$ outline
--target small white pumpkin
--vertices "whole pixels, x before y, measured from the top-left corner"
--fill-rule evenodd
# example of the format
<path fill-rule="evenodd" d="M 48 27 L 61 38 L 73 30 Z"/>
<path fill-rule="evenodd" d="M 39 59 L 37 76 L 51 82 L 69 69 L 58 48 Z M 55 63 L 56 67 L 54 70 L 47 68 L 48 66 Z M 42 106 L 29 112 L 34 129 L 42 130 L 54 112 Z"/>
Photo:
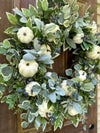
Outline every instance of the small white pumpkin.
<path fill-rule="evenodd" d="M 19 40 L 23 43 L 27 43 L 26 44 L 31 42 L 34 36 L 32 30 L 28 27 L 23 27 L 19 29 L 17 33 L 17 36 Z"/>
<path fill-rule="evenodd" d="M 44 100 L 41 105 L 38 105 L 38 110 L 41 117 L 45 117 L 45 119 L 48 115 L 49 117 L 49 113 L 53 113 L 53 109 L 54 110 L 52 105 L 48 110 L 47 104 L 48 106 L 48 102 Z"/>
<path fill-rule="evenodd" d="M 79 33 L 81 34 L 75 34 L 77 35 L 73 37 L 74 42 L 78 44 L 81 44 L 83 41 L 82 37 L 84 37 L 84 33 Z"/>
<path fill-rule="evenodd" d="M 76 76 L 82 81 L 86 80 L 87 74 L 85 71 L 81 70 L 78 71 L 79 75 L 80 76 Z"/>
<path fill-rule="evenodd" d="M 74 107 L 69 107 L 68 110 L 68 114 L 72 116 L 74 116 L 78 114 L 78 113 Z"/>
<path fill-rule="evenodd" d="M 63 82 L 61 84 L 62 89 L 65 91 L 66 96 L 71 96 L 72 94 L 75 90 L 73 87 L 67 85 L 67 80 L 63 80 Z M 68 89 L 69 87 L 71 90 L 71 91 Z"/>
<path fill-rule="evenodd" d="M 92 25 L 88 25 L 87 28 L 91 28 L 92 33 L 95 34 L 97 33 L 97 25 L 95 21 L 93 21 Z"/>
<path fill-rule="evenodd" d="M 38 95 L 39 92 L 33 92 L 32 88 L 35 84 L 36 85 L 40 86 L 40 84 L 36 82 L 33 81 L 31 82 L 30 83 L 26 85 L 25 90 L 28 94 L 29 96 L 33 96 L 33 97 L 37 95 Z"/>
<path fill-rule="evenodd" d="M 100 59 L 100 46 L 94 45 L 93 49 L 90 50 L 86 52 L 86 56 L 91 59 Z"/>
<path fill-rule="evenodd" d="M 19 73 L 25 77 L 32 77 L 37 73 L 38 69 L 38 63 L 34 60 L 30 61 L 26 61 L 23 59 L 22 58 L 18 66 L 19 70 Z"/>
<path fill-rule="evenodd" d="M 41 51 L 40 55 L 46 54 L 50 54 L 51 56 L 51 49 L 49 45 L 42 44 L 44 45 L 41 45 L 40 51 Z"/>

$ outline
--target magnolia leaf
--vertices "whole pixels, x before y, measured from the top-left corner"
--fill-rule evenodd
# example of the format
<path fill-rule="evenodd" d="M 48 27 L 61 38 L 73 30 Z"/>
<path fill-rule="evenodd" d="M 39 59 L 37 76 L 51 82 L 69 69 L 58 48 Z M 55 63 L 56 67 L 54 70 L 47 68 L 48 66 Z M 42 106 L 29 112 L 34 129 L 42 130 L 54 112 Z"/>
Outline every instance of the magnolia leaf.
<path fill-rule="evenodd" d="M 39 51 L 41 46 L 37 37 L 36 39 L 35 37 L 34 42 L 34 47 L 36 51 Z"/>
<path fill-rule="evenodd" d="M 56 93 L 54 92 L 52 93 L 48 96 L 51 102 L 54 103 L 56 102 Z"/>
<path fill-rule="evenodd" d="M 34 21 L 39 30 L 43 29 L 41 30 L 43 30 L 44 26 L 44 23 L 40 20 L 38 18 L 34 18 Z"/>
<path fill-rule="evenodd" d="M 23 14 L 27 17 L 29 17 L 30 11 L 28 9 L 24 8 L 22 8 L 22 10 Z"/>
<path fill-rule="evenodd" d="M 25 23 L 26 25 L 27 21 L 26 17 L 21 17 L 20 22 Z"/>
<path fill-rule="evenodd" d="M 16 14 L 22 17 L 25 17 L 23 13 L 17 8 L 13 9 L 13 10 L 15 13 Z"/>
<path fill-rule="evenodd" d="M 7 12 L 7 17 L 11 24 L 16 25 L 18 23 L 17 20 L 16 16 L 15 16 L 12 14 Z"/>
<path fill-rule="evenodd" d="M 7 39 L 3 41 L 3 47 L 8 49 L 9 47 L 10 49 L 11 45 L 10 43 Z"/>
<path fill-rule="evenodd" d="M 66 38 L 66 40 L 68 44 L 71 48 L 76 49 L 76 45 L 72 39 L 68 38 Z"/>
<path fill-rule="evenodd" d="M 37 130 L 38 130 L 42 123 L 41 118 L 39 115 L 35 120 L 34 125 Z"/>
<path fill-rule="evenodd" d="M 24 55 L 23 58 L 25 61 L 31 61 L 35 59 L 36 59 L 36 57 L 30 53 L 28 53 Z"/>
<path fill-rule="evenodd" d="M 22 128 L 27 128 L 29 125 L 29 123 L 25 121 L 24 120 L 21 124 Z"/>
<path fill-rule="evenodd" d="M 35 7 L 31 5 L 29 5 L 30 16 L 34 16 L 37 17 L 38 15 L 38 13 Z"/>
<path fill-rule="evenodd" d="M 48 1 L 47 0 L 43 0 L 42 3 L 42 7 L 44 11 L 47 11 L 48 9 Z"/>

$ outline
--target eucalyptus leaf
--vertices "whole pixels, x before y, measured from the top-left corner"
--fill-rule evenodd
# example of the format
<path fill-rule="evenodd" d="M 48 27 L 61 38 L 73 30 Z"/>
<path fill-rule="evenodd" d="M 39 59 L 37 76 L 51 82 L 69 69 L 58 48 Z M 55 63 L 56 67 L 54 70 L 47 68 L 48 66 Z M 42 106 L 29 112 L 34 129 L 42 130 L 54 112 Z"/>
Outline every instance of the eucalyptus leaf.
<path fill-rule="evenodd" d="M 36 59 L 37 58 L 33 55 L 29 53 L 28 53 L 24 55 L 23 58 L 25 61 L 31 61 Z"/>
<path fill-rule="evenodd" d="M 50 96 L 48 96 L 50 100 L 52 103 L 56 103 L 56 93 L 54 92 L 50 94 L 48 95 Z"/>
<path fill-rule="evenodd" d="M 1 73 L 3 77 L 9 77 L 12 73 L 13 71 L 11 67 L 9 66 L 2 68 Z"/>
<path fill-rule="evenodd" d="M 24 120 L 21 124 L 21 125 L 23 128 L 27 128 L 29 125 L 29 123 L 25 121 Z"/>
<path fill-rule="evenodd" d="M 40 31 L 43 30 L 44 26 L 44 23 L 40 20 L 38 18 L 34 18 L 34 21 L 36 25 Z"/>
<path fill-rule="evenodd" d="M 21 22 L 26 24 L 27 22 L 27 18 L 25 17 L 21 17 L 20 19 L 20 23 Z"/>
<path fill-rule="evenodd" d="M 72 74 L 72 69 L 68 69 L 65 71 L 67 76 L 71 76 Z"/>
<path fill-rule="evenodd" d="M 68 38 L 66 38 L 66 41 L 69 46 L 74 49 L 76 49 L 76 45 L 72 39 Z"/>
<path fill-rule="evenodd" d="M 36 51 L 39 51 L 41 46 L 39 41 L 37 37 L 36 39 L 35 37 L 34 42 L 33 44 Z"/>
<path fill-rule="evenodd" d="M 37 130 L 38 130 L 42 123 L 41 118 L 39 115 L 35 120 L 34 125 Z"/>

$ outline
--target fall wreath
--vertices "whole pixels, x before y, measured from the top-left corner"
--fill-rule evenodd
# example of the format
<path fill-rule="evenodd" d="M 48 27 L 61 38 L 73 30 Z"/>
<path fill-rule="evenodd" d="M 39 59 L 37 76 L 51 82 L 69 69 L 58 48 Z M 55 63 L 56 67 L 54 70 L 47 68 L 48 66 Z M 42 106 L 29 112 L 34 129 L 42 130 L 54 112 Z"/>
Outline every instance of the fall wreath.
<path fill-rule="evenodd" d="M 34 125 L 37 130 L 41 125 L 44 132 L 47 124 L 50 123 L 54 126 L 55 131 L 58 127 L 62 129 L 64 119 L 70 119 L 75 127 L 77 127 L 80 120 L 82 117 L 82 123 L 85 124 L 86 123 L 85 116 L 88 110 L 88 106 L 91 106 L 93 102 L 95 102 L 95 95 L 96 86 L 97 82 L 96 75 L 100 73 L 100 39 L 97 33 L 97 26 L 96 22 L 92 20 L 93 16 L 90 11 L 90 8 L 87 9 L 84 16 L 80 18 L 79 11 L 80 8 L 76 1 L 72 0 L 68 2 L 62 0 L 56 5 L 53 1 L 49 0 L 37 0 L 36 8 L 29 4 L 29 9 L 22 8 L 21 11 L 17 8 L 13 9 L 15 15 L 7 13 L 8 20 L 14 25 L 5 30 L 5 33 L 11 37 L 7 39 L 0 43 L 0 53 L 6 56 L 8 64 L 0 64 L 0 93 L 1 103 L 5 102 L 9 105 L 9 109 L 15 109 L 15 114 L 22 110 L 23 113 L 20 116 L 23 121 L 20 125 L 24 128 L 27 128 L 34 120 Z M 74 54 L 73 62 L 71 67 L 65 71 L 66 75 L 65 77 L 58 76 L 56 72 L 48 72 L 47 70 L 52 67 L 50 66 L 54 63 L 53 59 L 60 54 L 60 50 L 62 46 L 65 51 L 69 49 L 73 56 Z M 3 95 L 5 91 L 8 91 L 7 96 Z M 52 7 L 52 4 L 55 4 L 55 7 Z M 86 124 L 83 128 L 86 129 Z"/>

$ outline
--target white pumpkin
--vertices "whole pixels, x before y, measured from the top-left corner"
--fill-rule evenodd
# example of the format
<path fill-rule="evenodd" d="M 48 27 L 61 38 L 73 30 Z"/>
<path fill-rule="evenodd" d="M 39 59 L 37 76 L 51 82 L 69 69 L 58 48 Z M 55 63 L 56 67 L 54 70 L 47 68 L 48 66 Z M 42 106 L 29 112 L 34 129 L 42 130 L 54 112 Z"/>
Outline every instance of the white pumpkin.
<path fill-rule="evenodd" d="M 62 89 L 65 91 L 66 96 L 71 96 L 72 94 L 75 90 L 73 87 L 67 85 L 67 80 L 63 80 L 63 82 L 61 84 Z M 69 89 L 70 87 L 71 91 Z"/>
<path fill-rule="evenodd" d="M 48 110 L 47 103 L 48 105 L 48 102 L 44 100 L 41 105 L 38 105 L 38 110 L 41 117 L 45 117 L 45 119 L 48 115 L 49 117 L 49 113 L 53 113 L 53 109 L 54 110 L 52 105 Z"/>
<path fill-rule="evenodd" d="M 97 33 L 97 25 L 95 21 L 93 21 L 92 25 L 88 25 L 87 28 L 91 28 L 92 33 L 95 34 Z"/>
<path fill-rule="evenodd" d="M 87 74 L 85 71 L 81 70 L 77 71 L 79 72 L 79 76 L 76 76 L 82 81 L 86 80 Z"/>
<path fill-rule="evenodd" d="M 32 30 L 28 27 L 23 27 L 19 29 L 17 33 L 17 36 L 19 40 L 23 43 L 27 43 L 26 44 L 31 42 L 34 36 Z"/>
<path fill-rule="evenodd" d="M 25 77 L 32 77 L 37 73 L 38 69 L 38 63 L 34 60 L 30 61 L 26 61 L 23 59 L 22 59 L 19 64 L 18 66 L 19 70 L 19 73 Z"/>
<path fill-rule="evenodd" d="M 36 85 L 40 86 L 40 84 L 36 82 L 33 81 L 31 82 L 30 83 L 26 85 L 25 90 L 28 94 L 29 96 L 33 96 L 33 97 L 37 95 L 38 95 L 39 92 L 33 92 L 32 88 L 35 84 Z"/>
<path fill-rule="evenodd" d="M 86 56 L 91 59 L 100 59 L 100 46 L 94 45 L 93 49 L 90 50 L 86 52 Z"/>
<path fill-rule="evenodd" d="M 51 49 L 49 45 L 42 44 L 44 45 L 41 45 L 40 51 L 41 51 L 40 55 L 46 54 L 50 54 L 51 56 Z"/>
<path fill-rule="evenodd" d="M 79 33 L 81 34 L 75 34 L 77 35 L 73 37 L 74 42 L 78 44 L 81 44 L 83 41 L 82 37 L 84 37 L 84 33 Z"/>
<path fill-rule="evenodd" d="M 69 107 L 68 110 L 68 114 L 72 116 L 74 116 L 78 114 L 78 113 L 74 107 Z"/>

